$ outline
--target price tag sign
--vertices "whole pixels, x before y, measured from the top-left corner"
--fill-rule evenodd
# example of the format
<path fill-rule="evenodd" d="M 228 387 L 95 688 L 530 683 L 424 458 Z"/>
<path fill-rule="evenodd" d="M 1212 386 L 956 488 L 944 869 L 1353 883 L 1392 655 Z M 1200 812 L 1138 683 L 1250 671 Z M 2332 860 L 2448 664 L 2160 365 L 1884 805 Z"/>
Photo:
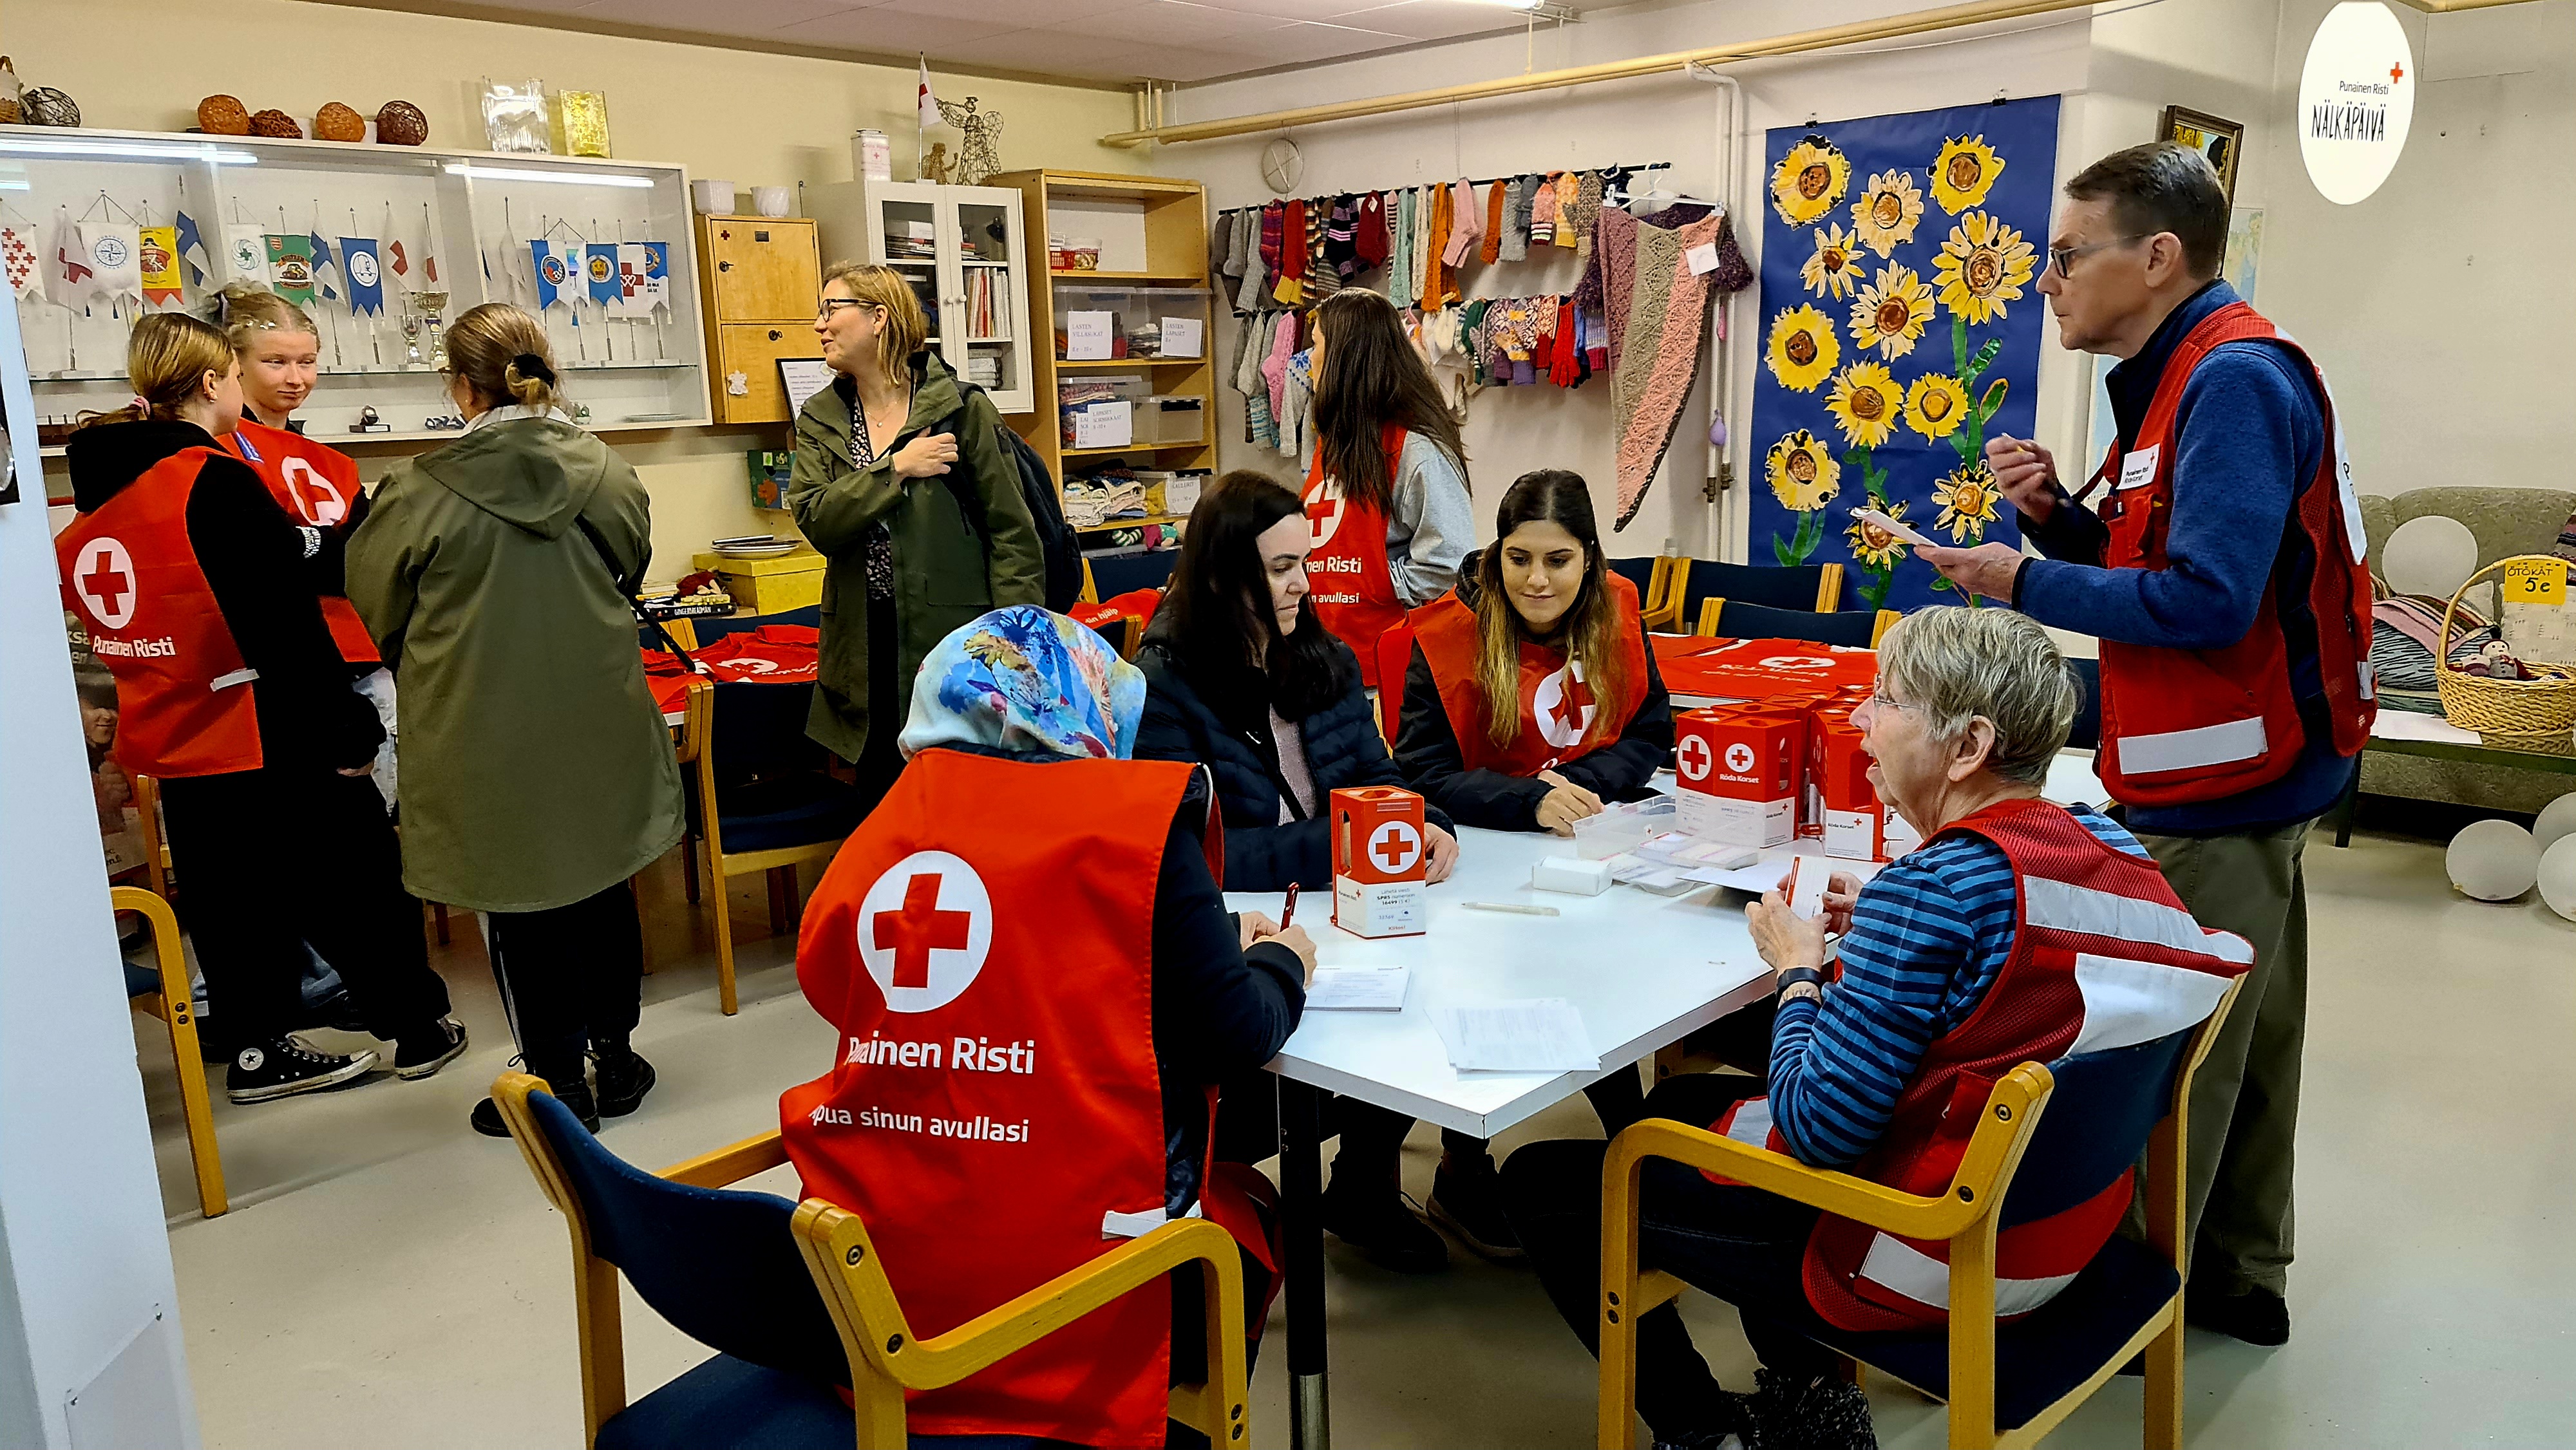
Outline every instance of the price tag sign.
<path fill-rule="evenodd" d="M 2501 598 L 2503 602 L 2550 606 L 2565 605 L 2569 566 L 2567 561 L 2558 559 L 2522 559 L 2508 562 L 2504 565 Z"/>

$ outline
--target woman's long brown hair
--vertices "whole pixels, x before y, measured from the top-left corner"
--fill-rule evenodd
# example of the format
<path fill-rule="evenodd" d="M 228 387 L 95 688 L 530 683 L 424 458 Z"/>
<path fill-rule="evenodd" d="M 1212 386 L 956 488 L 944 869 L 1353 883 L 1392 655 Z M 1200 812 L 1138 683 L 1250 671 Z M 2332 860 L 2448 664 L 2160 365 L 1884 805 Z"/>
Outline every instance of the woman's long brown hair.
<path fill-rule="evenodd" d="M 1388 422 L 1429 438 L 1465 471 L 1466 457 L 1458 425 L 1421 357 L 1404 333 L 1398 312 L 1382 294 L 1349 288 L 1324 300 L 1314 310 L 1313 321 L 1326 337 L 1322 364 L 1314 380 L 1314 407 L 1320 460 L 1326 477 L 1339 479 L 1345 498 L 1384 511 L 1390 506 L 1394 480 L 1381 433 Z"/>
<path fill-rule="evenodd" d="M 1625 687 L 1614 607 L 1588 485 L 1581 476 L 1566 470 L 1538 470 L 1519 476 L 1505 493 L 1498 510 L 1496 542 L 1484 549 L 1475 567 L 1480 642 L 1477 677 L 1488 715 L 1488 737 L 1496 747 L 1510 748 L 1524 724 L 1519 709 L 1519 646 L 1530 635 L 1509 597 L 1502 575 L 1501 552 L 1513 533 L 1526 522 L 1545 521 L 1559 524 L 1585 548 L 1584 576 L 1576 599 L 1560 619 L 1555 638 L 1572 662 L 1580 661 L 1585 681 L 1599 706 L 1585 738 L 1590 739 L 1613 727 L 1608 703 Z"/>

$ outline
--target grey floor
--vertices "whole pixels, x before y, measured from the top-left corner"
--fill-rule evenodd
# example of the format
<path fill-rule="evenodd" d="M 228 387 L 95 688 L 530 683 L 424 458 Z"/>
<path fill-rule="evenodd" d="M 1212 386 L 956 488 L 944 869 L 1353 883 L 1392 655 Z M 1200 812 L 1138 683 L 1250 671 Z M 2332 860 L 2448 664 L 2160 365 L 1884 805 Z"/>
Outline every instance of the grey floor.
<path fill-rule="evenodd" d="M 2299 1183 L 2302 1214 L 2291 1344 L 2270 1352 L 2195 1333 L 2188 1363 L 2190 1440 L 2208 1446 L 2555 1445 L 2576 1438 L 2576 1243 L 2576 1095 L 2565 1051 L 2576 1015 L 2576 929 L 2535 902 L 2486 906 L 2450 893 L 2437 846 L 2362 836 L 2343 852 L 2318 839 L 2308 854 L 2315 948 Z M 160 1156 L 191 1373 L 209 1450 L 333 1444 L 378 1447 L 575 1447 L 581 1442 L 567 1236 L 509 1144 L 471 1135 L 464 1117 L 509 1054 L 505 1025 L 469 917 L 436 959 L 476 1037 L 471 1053 L 439 1077 L 241 1109 L 216 1108 L 234 1212 L 210 1222 L 197 1216 L 168 1049 L 157 1022 L 137 1018 L 138 1050 Z M 1591 1445 L 1593 1367 L 1525 1271 L 1456 1255 L 1447 1275 L 1407 1280 L 1330 1246 L 1334 1432 L 1343 1448 Z M 735 882 L 744 1010 L 732 1021 L 717 1014 L 706 916 L 685 906 L 671 862 L 647 880 L 654 966 L 639 1046 L 659 1066 L 661 1086 L 637 1115 L 608 1125 L 604 1141 L 634 1162 L 657 1166 L 774 1126 L 779 1089 L 827 1070 L 834 1036 L 796 994 L 789 942 L 767 938 L 759 879 Z M 638 1395 L 704 1356 L 629 1297 L 628 1381 Z M 2058 1446 L 2134 1446 L 2139 1432 L 2137 1381 L 2114 1380 L 2055 1435 Z M 1891 1448 L 1942 1444 L 1940 1408 L 1897 1388 L 1874 1391 L 1879 1437 Z M 1693 1295 L 1685 1308 L 1722 1379 L 1749 1388 L 1750 1362 L 1729 1310 Z M 1287 1444 L 1281 1341 L 1274 1332 L 1255 1377 L 1255 1445 Z M 1598 1134 L 1580 1098 L 1505 1137 L 1500 1152 L 1536 1137 Z M 1406 1166 L 1413 1193 L 1427 1193 L 1437 1138 L 1418 1130 Z"/>

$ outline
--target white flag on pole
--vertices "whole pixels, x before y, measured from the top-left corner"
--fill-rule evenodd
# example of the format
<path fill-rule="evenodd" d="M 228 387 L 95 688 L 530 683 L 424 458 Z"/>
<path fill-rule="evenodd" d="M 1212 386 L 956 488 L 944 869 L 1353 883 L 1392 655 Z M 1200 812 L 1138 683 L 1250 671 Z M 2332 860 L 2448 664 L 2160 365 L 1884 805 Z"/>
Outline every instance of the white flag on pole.
<path fill-rule="evenodd" d="M 918 115 L 920 126 L 927 127 L 941 124 L 942 118 L 938 102 L 933 91 L 926 64 L 926 57 L 921 57 L 919 65 L 918 104 Z"/>

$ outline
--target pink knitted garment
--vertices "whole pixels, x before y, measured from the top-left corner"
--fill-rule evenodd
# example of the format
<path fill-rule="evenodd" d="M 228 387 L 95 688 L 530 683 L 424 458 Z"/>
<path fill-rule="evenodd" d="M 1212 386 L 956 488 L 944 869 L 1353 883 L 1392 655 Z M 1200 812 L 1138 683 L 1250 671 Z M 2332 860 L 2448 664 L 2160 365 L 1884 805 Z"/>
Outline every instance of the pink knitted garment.
<path fill-rule="evenodd" d="M 1645 226 L 1617 208 L 1603 208 L 1598 220 L 1616 442 L 1617 514 L 1613 529 L 1623 529 L 1638 511 L 1677 428 L 1680 414 L 1706 357 L 1702 344 L 1713 274 L 1693 274 L 1685 256 L 1691 248 L 1717 241 L 1727 225 L 1723 214 L 1713 214 L 1675 230 Z"/>
<path fill-rule="evenodd" d="M 1452 184 L 1452 223 L 1443 254 L 1444 264 L 1453 269 L 1462 265 L 1477 252 L 1477 245 L 1482 236 L 1483 210 L 1469 181 L 1461 179 Z"/>

